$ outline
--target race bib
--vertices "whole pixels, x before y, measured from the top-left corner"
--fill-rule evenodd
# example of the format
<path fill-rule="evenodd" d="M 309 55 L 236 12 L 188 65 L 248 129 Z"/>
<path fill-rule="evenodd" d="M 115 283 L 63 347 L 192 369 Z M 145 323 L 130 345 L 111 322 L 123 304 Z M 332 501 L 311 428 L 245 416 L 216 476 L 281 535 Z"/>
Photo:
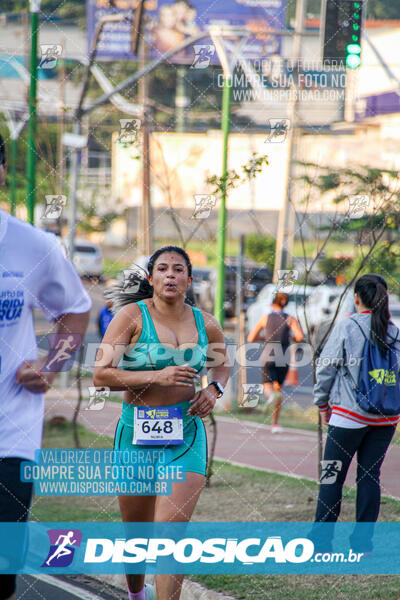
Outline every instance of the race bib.
<path fill-rule="evenodd" d="M 154 445 L 178 445 L 183 443 L 183 426 L 182 409 L 177 407 L 168 407 L 148 409 L 139 407 L 134 407 L 134 421 L 133 444 Z"/>

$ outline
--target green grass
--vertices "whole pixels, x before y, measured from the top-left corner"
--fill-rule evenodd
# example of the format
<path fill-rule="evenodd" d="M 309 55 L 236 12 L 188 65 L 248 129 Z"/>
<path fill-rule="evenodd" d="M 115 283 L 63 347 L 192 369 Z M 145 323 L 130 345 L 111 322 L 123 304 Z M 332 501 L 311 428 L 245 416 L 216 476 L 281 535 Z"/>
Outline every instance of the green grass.
<path fill-rule="evenodd" d="M 270 575 L 260 575 L 256 576 L 248 575 L 211 575 L 189 577 L 193 580 L 211 589 L 233 596 L 238 599 L 255 600 L 389 600 L 399 600 L 400 576 L 352 575 L 339 576 L 327 575 L 312 576 L 308 575 Z"/>
<path fill-rule="evenodd" d="M 211 486 L 203 490 L 193 516 L 193 521 L 246 521 L 251 522 L 280 521 L 285 522 L 312 521 L 315 511 L 317 492 L 317 482 L 288 477 L 230 465 L 215 460 Z M 398 600 L 400 595 L 400 576 L 386 576 L 349 575 L 341 576 L 315 575 L 215 575 L 211 573 L 206 575 L 193 575 L 189 577 L 206 587 L 239 599 L 256 600 Z M 35 497 L 32 506 L 31 519 L 41 521 L 121 521 L 117 500 L 113 497 L 86 496 L 82 497 Z M 74 447 L 71 423 L 65 422 L 58 426 L 45 425 L 43 447 L 66 448 Z M 92 448 L 110 448 L 113 444 L 111 438 L 94 434 L 79 426 L 78 430 L 81 446 Z M 381 521 L 399 521 L 400 501 L 383 497 L 380 517 Z M 341 520 L 350 521 L 354 520 L 355 490 L 344 488 Z"/>

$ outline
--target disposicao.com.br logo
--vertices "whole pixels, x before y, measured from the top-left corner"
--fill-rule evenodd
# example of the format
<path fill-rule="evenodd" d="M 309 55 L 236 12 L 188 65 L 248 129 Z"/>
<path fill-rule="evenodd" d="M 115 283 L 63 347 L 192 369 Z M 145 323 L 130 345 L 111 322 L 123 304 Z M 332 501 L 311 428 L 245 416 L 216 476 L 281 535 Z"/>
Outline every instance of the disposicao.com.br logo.
<path fill-rule="evenodd" d="M 0 557 L 7 559 L 1 563 L 7 565 L 0 573 L 15 573 L 15 551 L 26 548 L 20 572 L 25 574 L 49 572 L 56 574 L 156 573 L 243 574 L 400 574 L 400 523 L 336 523 L 334 530 L 331 523 L 320 523 L 318 528 L 312 523 L 251 522 L 125 523 L 118 522 L 0 523 Z M 388 561 L 389 554 L 394 560 Z"/>
<path fill-rule="evenodd" d="M 260 538 L 249 538 L 241 540 L 230 538 L 210 538 L 202 541 L 196 538 L 184 538 L 177 541 L 170 538 L 133 538 L 112 540 L 107 538 L 92 538 L 87 540 L 84 563 L 105 563 L 109 561 L 113 563 L 154 563 L 161 558 L 169 557 L 178 563 L 184 564 L 199 563 L 213 564 L 220 563 L 233 563 L 237 561 L 247 565 L 258 563 L 264 563 L 269 559 L 279 563 L 304 563 L 311 559 L 314 553 L 314 545 L 312 541 L 306 538 L 295 538 L 284 544 L 280 536 L 270 536 L 264 540 Z"/>

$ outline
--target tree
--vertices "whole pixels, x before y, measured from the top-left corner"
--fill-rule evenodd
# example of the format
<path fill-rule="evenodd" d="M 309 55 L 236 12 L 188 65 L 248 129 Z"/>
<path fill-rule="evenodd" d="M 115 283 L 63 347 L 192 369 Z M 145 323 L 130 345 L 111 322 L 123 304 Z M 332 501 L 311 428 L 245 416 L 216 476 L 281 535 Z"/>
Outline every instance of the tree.
<path fill-rule="evenodd" d="M 266 264 L 266 266 L 272 270 L 274 269 L 276 239 L 267 235 L 261 235 L 257 233 L 254 233 L 246 236 L 245 245 L 245 251 L 247 256 L 248 256 L 257 262 Z"/>

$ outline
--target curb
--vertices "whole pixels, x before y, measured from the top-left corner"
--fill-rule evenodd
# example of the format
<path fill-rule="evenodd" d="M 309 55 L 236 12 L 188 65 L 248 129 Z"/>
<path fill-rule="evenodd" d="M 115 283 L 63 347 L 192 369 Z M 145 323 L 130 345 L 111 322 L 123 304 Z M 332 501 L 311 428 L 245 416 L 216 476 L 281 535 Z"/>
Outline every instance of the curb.
<path fill-rule="evenodd" d="M 183 583 L 181 597 L 180 595 L 180 600 L 237 600 L 234 598 L 206 588 L 197 583 L 185 578 Z M 122 591 L 127 595 L 127 589 L 125 576 L 120 574 L 115 575 L 90 575 L 95 579 L 105 581 L 109 584 Z M 154 584 L 154 576 L 146 576 L 146 582 L 149 583 Z"/>

